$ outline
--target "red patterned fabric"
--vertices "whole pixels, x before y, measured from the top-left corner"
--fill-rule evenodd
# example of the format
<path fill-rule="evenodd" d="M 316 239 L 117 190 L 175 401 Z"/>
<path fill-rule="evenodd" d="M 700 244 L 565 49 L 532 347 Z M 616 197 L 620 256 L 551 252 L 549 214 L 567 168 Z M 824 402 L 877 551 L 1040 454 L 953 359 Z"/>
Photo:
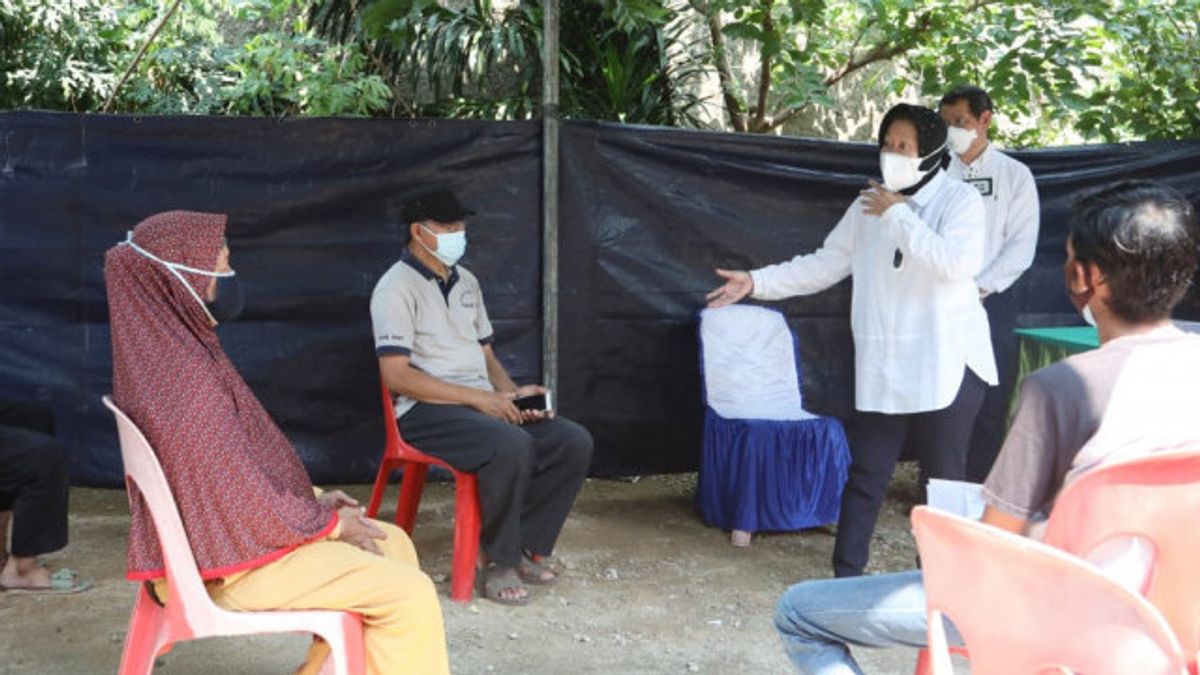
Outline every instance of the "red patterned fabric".
<path fill-rule="evenodd" d="M 211 579 L 265 564 L 308 541 L 325 536 L 337 522 L 335 513 L 315 501 L 310 480 L 295 452 L 227 358 L 204 309 L 170 270 L 123 243 L 106 252 L 105 270 L 112 336 L 115 402 L 140 427 L 156 453 L 173 492 L 203 578 Z M 158 214 L 140 223 L 132 234 L 136 245 L 163 260 L 205 270 L 214 270 L 224 239 L 226 215 L 178 211 Z M 131 497 L 131 524 L 128 553 L 128 578 L 135 580 L 158 578 L 165 574 L 154 526 L 137 490 Z M 200 274 L 180 272 L 200 297 L 204 297 L 211 278 Z"/>

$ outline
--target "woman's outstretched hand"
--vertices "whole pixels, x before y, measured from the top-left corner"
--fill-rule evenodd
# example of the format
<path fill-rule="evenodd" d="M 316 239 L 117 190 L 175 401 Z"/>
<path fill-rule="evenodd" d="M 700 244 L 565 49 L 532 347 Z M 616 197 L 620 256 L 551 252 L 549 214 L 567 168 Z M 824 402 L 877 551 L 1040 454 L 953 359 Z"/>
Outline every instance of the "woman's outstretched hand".
<path fill-rule="evenodd" d="M 738 302 L 750 294 L 753 290 L 753 280 L 749 272 L 724 270 L 719 268 L 715 270 L 716 274 L 726 280 L 724 284 L 705 295 L 709 308 L 717 308 Z"/>

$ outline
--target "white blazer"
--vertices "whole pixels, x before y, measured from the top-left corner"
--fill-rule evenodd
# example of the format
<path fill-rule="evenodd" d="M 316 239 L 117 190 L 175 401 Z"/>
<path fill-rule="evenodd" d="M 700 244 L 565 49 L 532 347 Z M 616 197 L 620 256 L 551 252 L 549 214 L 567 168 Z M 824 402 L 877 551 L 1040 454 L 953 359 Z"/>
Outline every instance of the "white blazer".
<path fill-rule="evenodd" d="M 940 172 L 907 201 L 890 207 L 881 218 L 865 214 L 861 198 L 855 200 L 816 252 L 752 271 L 755 299 L 771 300 L 819 292 L 852 275 L 851 325 L 856 353 L 856 407 L 863 411 L 899 414 L 938 410 L 951 405 L 959 389 L 966 366 L 991 386 L 998 382 L 986 314 L 980 302 L 975 279 L 983 264 L 986 217 L 979 191 Z M 899 268 L 894 265 L 896 249 L 903 255 Z"/>

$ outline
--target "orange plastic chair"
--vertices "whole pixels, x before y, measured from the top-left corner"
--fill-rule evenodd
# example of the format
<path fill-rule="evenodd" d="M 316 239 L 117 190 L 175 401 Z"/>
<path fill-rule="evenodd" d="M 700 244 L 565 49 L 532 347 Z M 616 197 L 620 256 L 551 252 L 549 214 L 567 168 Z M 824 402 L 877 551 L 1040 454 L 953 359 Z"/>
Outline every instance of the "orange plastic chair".
<path fill-rule="evenodd" d="M 205 589 L 170 488 L 156 456 L 140 430 L 113 402 L 109 395 L 102 400 L 116 418 L 127 488 L 137 488 L 146 503 L 157 533 L 169 583 L 169 594 L 164 607 L 154 600 L 143 583 L 139 586 L 125 643 L 120 670 L 121 675 L 146 675 L 152 672 L 155 658 L 165 653 L 177 642 L 209 637 L 290 632 L 304 632 L 318 635 L 328 643 L 332 653 L 325 667 L 340 675 L 356 675 L 366 672 L 361 617 L 357 613 L 337 611 L 289 611 L 237 612 L 225 610 L 214 604 Z"/>
<path fill-rule="evenodd" d="M 1094 566 L 1052 547 L 975 521 L 924 507 L 915 508 L 911 517 L 923 568 L 928 607 L 930 655 L 933 675 L 953 675 L 942 618 L 945 614 L 954 622 L 970 652 L 972 675 L 1032 675 L 1066 670 L 1089 675 L 1182 675 L 1188 671 L 1181 647 L 1164 619 L 1147 600 L 1100 573 Z"/>
<path fill-rule="evenodd" d="M 395 516 L 395 523 L 411 535 L 415 526 L 420 501 L 430 465 L 440 466 L 450 471 L 455 480 L 456 494 L 451 589 L 450 599 L 459 602 L 468 602 L 473 598 L 480 533 L 482 524 L 476 476 L 472 473 L 460 472 L 441 460 L 423 453 L 403 440 L 399 433 L 391 394 L 381 376 L 381 391 L 385 424 L 386 443 L 367 511 L 368 517 L 376 517 L 391 471 L 398 469 L 404 470 Z"/>
<path fill-rule="evenodd" d="M 1200 646 L 1200 535 L 1197 531 L 1197 518 L 1200 513 L 1200 452 L 1166 452 L 1105 466 L 1084 474 L 1064 489 L 1050 515 L 1044 539 L 1046 543 L 1084 558 L 1094 558 L 1102 546 L 1119 538 L 1138 537 L 1152 550 L 1150 573 L 1140 590 L 1166 619 L 1188 658 L 1192 672 L 1196 672 L 1198 651 Z"/>

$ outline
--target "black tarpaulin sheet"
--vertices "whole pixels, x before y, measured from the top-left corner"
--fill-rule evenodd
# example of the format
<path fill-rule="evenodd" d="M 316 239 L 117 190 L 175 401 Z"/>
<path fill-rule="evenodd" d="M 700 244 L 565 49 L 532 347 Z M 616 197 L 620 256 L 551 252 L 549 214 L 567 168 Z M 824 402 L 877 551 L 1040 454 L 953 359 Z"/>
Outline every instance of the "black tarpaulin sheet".
<path fill-rule="evenodd" d="M 98 398 L 111 389 L 110 350 L 101 266 L 103 253 L 141 219 L 157 211 L 180 208 L 229 212 L 232 259 L 247 290 L 245 315 L 219 330 L 231 358 L 295 445 L 318 482 L 371 480 L 383 441 L 368 310 L 369 292 L 403 246 L 398 214 L 406 196 L 434 181 L 452 182 L 475 212 L 465 264 L 479 276 L 497 332 L 496 350 L 519 381 L 537 380 L 540 369 L 540 133 L 537 123 L 445 121 L 88 116 L 47 113 L 0 113 L 0 399 L 35 399 L 53 406 L 76 484 L 120 485 L 120 464 L 113 424 Z M 559 408 L 588 426 L 597 439 L 595 473 L 611 475 L 695 469 L 702 421 L 695 319 L 705 292 L 717 283 L 711 267 L 748 268 L 815 249 L 869 176 L 877 174 L 876 148 L 863 144 L 568 122 L 562 128 Z M 1043 230 L 1037 261 L 1018 286 L 1028 324 L 1075 322 L 1062 290 L 1060 267 L 1070 195 L 1079 189 L 1127 177 L 1160 177 L 1200 199 L 1200 141 L 1058 149 L 1016 154 L 1034 170 L 1042 196 Z M 854 407 L 847 282 L 821 294 L 780 303 L 801 338 L 807 408 L 845 417 Z M 1200 307 L 1190 299 L 1182 316 L 1200 319 Z"/>
<path fill-rule="evenodd" d="M 601 474 L 630 474 L 696 468 L 703 411 L 698 370 L 697 318 L 705 292 L 719 284 L 712 268 L 749 269 L 817 249 L 868 178 L 878 176 L 877 146 L 803 139 L 709 133 L 572 122 L 562 132 L 560 303 L 560 403 L 593 432 L 599 449 L 593 470 Z M 1200 203 L 1200 141 L 1077 147 L 1014 153 L 1036 174 L 1042 206 L 1042 229 L 1036 261 L 1016 286 L 1027 324 L 1079 323 L 1065 297 L 1062 282 L 1066 220 L 1074 192 L 1127 177 L 1164 179 Z M 853 411 L 853 347 L 848 322 L 850 281 L 818 294 L 779 303 L 800 339 L 806 409 L 845 417 Z M 1180 313 L 1184 318 L 1200 317 L 1200 307 L 1192 297 Z"/>
<path fill-rule="evenodd" d="M 102 270 L 102 253 L 144 217 L 162 210 L 185 209 L 228 212 L 231 263 L 241 276 L 248 302 L 242 317 L 218 330 L 231 359 L 294 444 L 317 481 L 370 481 L 383 445 L 383 422 L 369 318 L 369 297 L 377 279 L 398 256 L 405 236 L 398 214 L 406 196 L 436 180 L 454 184 L 475 212 L 465 264 L 481 278 L 496 329 L 498 353 L 516 377 L 529 380 L 540 376 L 540 127 L 535 123 L 92 116 L 45 113 L 0 113 L 4 155 L 0 173 L 0 398 L 38 400 L 55 409 L 59 437 L 69 450 L 74 483 L 106 485 L 123 484 L 113 421 L 99 400 L 111 390 L 111 357 Z"/>

